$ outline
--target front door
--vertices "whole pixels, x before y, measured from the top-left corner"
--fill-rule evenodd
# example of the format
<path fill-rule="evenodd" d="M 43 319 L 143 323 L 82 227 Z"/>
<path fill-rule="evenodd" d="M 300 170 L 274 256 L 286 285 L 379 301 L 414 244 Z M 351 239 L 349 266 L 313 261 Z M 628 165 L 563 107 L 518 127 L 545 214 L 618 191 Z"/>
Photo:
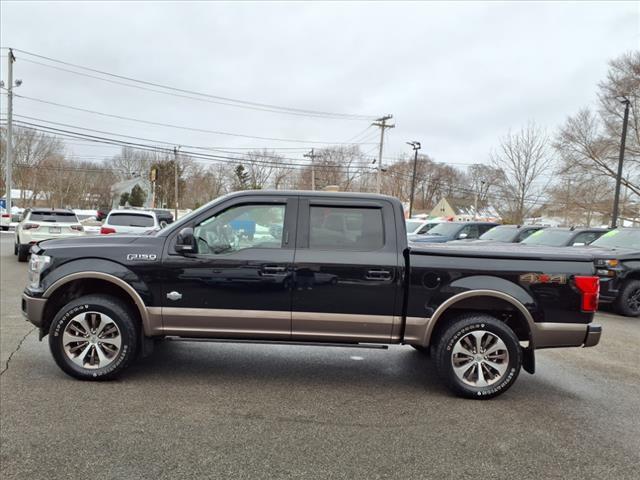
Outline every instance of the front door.
<path fill-rule="evenodd" d="M 345 342 L 390 342 L 394 323 L 400 319 L 401 298 L 398 294 L 402 275 L 402 256 L 398 253 L 394 212 L 390 203 L 382 200 L 361 201 L 318 197 L 300 200 L 295 270 L 295 282 L 292 304 L 292 337 L 297 340 Z"/>
<path fill-rule="evenodd" d="M 197 244 L 197 253 L 179 254 L 172 252 L 175 239 L 169 238 L 164 262 L 165 276 L 162 314 L 164 332 L 169 335 L 196 336 L 211 336 L 229 338 L 289 339 L 291 334 L 291 292 L 297 198 L 256 196 L 232 199 L 230 204 L 223 204 L 210 213 L 194 219 L 192 227 Z"/>

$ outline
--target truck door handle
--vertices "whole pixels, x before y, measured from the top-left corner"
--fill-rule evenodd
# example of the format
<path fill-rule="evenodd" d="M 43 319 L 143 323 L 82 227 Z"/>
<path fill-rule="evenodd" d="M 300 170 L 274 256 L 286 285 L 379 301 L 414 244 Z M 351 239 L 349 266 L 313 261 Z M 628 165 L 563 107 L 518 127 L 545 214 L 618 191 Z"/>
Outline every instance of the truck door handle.
<path fill-rule="evenodd" d="M 262 269 L 262 274 L 266 276 L 280 276 L 286 274 L 286 272 L 287 268 L 283 266 L 264 266 Z"/>
<path fill-rule="evenodd" d="M 381 280 L 390 280 L 392 277 L 391 272 L 387 270 L 376 269 L 374 270 L 369 270 L 365 276 L 365 279 L 370 280 L 380 281 Z"/>

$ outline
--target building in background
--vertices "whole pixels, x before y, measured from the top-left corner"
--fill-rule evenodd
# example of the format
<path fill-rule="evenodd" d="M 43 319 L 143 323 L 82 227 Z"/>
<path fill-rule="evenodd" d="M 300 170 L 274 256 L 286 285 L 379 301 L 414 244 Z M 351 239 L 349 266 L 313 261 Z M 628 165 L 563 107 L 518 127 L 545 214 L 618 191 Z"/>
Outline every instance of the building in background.
<path fill-rule="evenodd" d="M 150 208 L 152 204 L 151 185 L 150 181 L 148 179 L 140 177 L 136 177 L 115 183 L 111 187 L 112 208 L 117 208 L 121 206 L 124 206 L 121 201 L 124 194 L 126 197 L 130 196 L 136 186 L 140 188 L 144 194 L 144 199 L 141 206 L 139 207 Z"/>
<path fill-rule="evenodd" d="M 451 221 L 476 221 L 501 222 L 501 216 L 493 206 L 480 207 L 476 213 L 474 205 L 468 205 L 464 203 L 454 201 L 446 198 L 442 198 L 429 213 L 429 218 L 439 218 Z"/>

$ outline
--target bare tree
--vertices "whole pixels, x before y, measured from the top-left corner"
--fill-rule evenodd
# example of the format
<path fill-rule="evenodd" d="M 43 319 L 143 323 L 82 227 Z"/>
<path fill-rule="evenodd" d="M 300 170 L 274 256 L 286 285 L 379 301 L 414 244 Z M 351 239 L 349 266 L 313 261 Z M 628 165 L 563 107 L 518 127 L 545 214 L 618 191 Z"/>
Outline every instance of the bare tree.
<path fill-rule="evenodd" d="M 549 173 L 553 160 L 548 149 L 548 138 L 545 132 L 534 123 L 530 123 L 517 132 L 510 132 L 501 139 L 499 147 L 490 155 L 492 167 L 503 171 L 503 178 L 499 185 L 500 197 L 504 206 L 502 210 L 503 216 L 515 223 L 521 223 L 524 219 L 533 209 L 542 196 L 549 182 L 544 180 L 545 174 Z"/>

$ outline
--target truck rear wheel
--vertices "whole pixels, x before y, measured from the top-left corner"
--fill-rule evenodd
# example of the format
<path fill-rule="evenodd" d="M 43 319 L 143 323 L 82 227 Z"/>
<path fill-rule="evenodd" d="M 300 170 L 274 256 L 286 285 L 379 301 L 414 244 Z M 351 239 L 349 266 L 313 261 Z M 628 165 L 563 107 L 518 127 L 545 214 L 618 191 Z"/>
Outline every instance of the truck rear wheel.
<path fill-rule="evenodd" d="M 618 296 L 615 301 L 614 306 L 616 312 L 622 315 L 629 316 L 640 316 L 640 280 L 628 280 L 621 289 Z"/>
<path fill-rule="evenodd" d="M 434 355 L 438 372 L 448 387 L 459 396 L 477 399 L 489 399 L 504 393 L 517 379 L 522 363 L 522 352 L 517 338 L 513 331 L 502 322 L 488 315 L 482 314 L 471 314 L 459 318 L 438 337 Z"/>
<path fill-rule="evenodd" d="M 127 367 L 136 356 L 138 343 L 138 335 L 134 316 L 129 310 L 121 305 L 116 298 L 104 295 L 88 295 L 72 301 L 66 305 L 57 313 L 50 327 L 49 338 L 50 349 L 57 364 L 64 372 L 73 377 L 84 380 L 106 380 L 114 377 Z"/>

